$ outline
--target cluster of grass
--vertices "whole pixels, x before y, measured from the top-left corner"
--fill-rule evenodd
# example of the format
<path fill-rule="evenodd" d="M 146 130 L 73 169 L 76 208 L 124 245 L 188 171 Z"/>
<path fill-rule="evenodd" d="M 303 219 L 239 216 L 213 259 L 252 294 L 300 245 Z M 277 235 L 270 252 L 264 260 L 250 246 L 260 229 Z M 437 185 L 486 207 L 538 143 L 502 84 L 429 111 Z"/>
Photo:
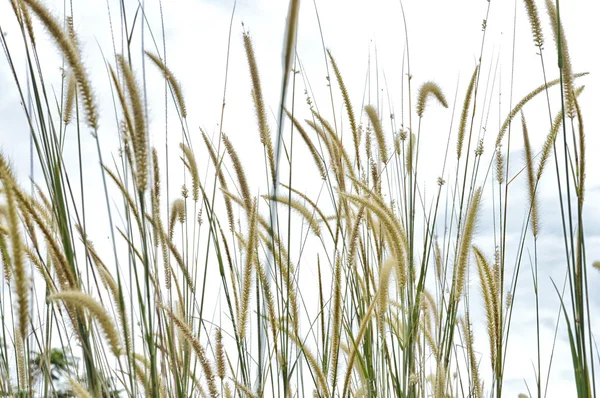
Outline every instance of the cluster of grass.
<path fill-rule="evenodd" d="M 71 18 L 57 19 L 40 0 L 10 0 L 21 30 L 34 107 L 24 108 L 43 177 L 29 194 L 15 177 L 8 159 L 0 154 L 0 249 L 5 287 L 1 291 L 0 394 L 8 396 L 227 396 L 298 396 L 501 397 L 512 318 L 514 297 L 526 242 L 532 241 L 537 338 L 536 383 L 529 387 L 529 396 L 545 397 L 551 382 L 544 376 L 551 364 L 541 362 L 541 353 L 555 348 L 540 346 L 539 308 L 537 242 L 540 232 L 537 188 L 542 177 L 558 179 L 563 231 L 568 294 L 543 292 L 559 298 L 570 345 L 577 396 L 596 397 L 588 288 L 583 213 L 586 168 L 584 126 L 577 98 L 582 89 L 572 68 L 558 2 L 545 1 L 559 58 L 559 79 L 547 80 L 544 63 L 545 36 L 534 0 L 524 1 L 546 81 L 514 106 L 497 133 L 493 150 L 484 152 L 482 132 L 475 126 L 475 112 L 481 102 L 482 70 L 478 64 L 459 96 L 460 121 L 449 129 L 447 156 L 454 156 L 456 169 L 449 172 L 444 161 L 435 189 L 425 198 L 421 179 L 423 142 L 429 108 L 453 106 L 435 81 L 413 87 L 407 50 L 404 98 L 410 111 L 390 120 L 389 132 L 384 131 L 382 110 L 370 104 L 355 108 L 343 79 L 343 68 L 328 51 L 332 91 L 339 89 L 350 133 L 344 141 L 336 123 L 329 122 L 309 99 L 309 118 L 298 121 L 299 107 L 285 106 L 288 91 L 295 89 L 294 39 L 297 30 L 299 1 L 291 1 L 284 43 L 284 71 L 276 130 L 268 116 L 251 35 L 242 36 L 250 73 L 260 143 L 264 149 L 265 179 L 261 187 L 250 187 L 237 145 L 221 130 L 215 138 L 201 132 L 201 142 L 188 127 L 185 99 L 179 82 L 158 53 L 145 52 L 149 64 L 161 71 L 182 128 L 181 158 L 186 183 L 174 192 L 169 185 L 169 162 L 149 138 L 145 95 L 131 62 L 131 47 L 107 63 L 119 121 L 119 158 L 110 166 L 98 140 L 99 112 Z M 73 173 L 65 168 L 65 132 L 91 133 L 97 144 L 112 252 L 98 252 L 88 236 L 85 202 L 76 200 L 69 181 L 82 179 L 82 170 Z M 34 35 L 50 34 L 65 60 L 64 89 L 55 102 L 45 83 Z M 507 250 L 507 218 L 523 212 L 510 206 L 509 186 L 516 179 L 526 179 L 528 204 L 517 253 Z M 549 132 L 542 148 L 531 147 L 523 108 L 536 96 L 548 96 Z M 493 199 L 494 230 L 485 232 L 495 253 L 473 244 L 484 195 Z M 318 171 L 323 194 L 313 198 L 292 185 L 292 172 L 309 164 Z M 511 172 L 510 135 L 522 131 L 526 158 L 515 176 Z M 483 303 L 487 335 L 475 335 L 472 307 Z M 1 38 L 7 62 L 14 72 L 16 87 L 25 104 L 25 83 L 18 78 L 5 37 Z M 469 266 L 474 269 L 482 300 L 468 298 Z M 300 267 L 316 269 L 316 279 L 308 288 L 299 282 Z M 490 357 L 483 361 L 474 348 L 474 338 L 488 341 Z M 308 158 L 293 162 L 294 145 L 307 147 Z M 197 158 L 209 159 L 208 173 L 215 177 L 202 179 Z M 561 111 L 551 113 L 549 96 L 561 96 Z M 113 215 L 117 207 L 122 212 L 120 224 Z M 34 29 L 36 19 L 46 31 Z M 284 125 L 292 131 L 284 140 Z M 210 320 L 209 311 L 220 312 Z"/>

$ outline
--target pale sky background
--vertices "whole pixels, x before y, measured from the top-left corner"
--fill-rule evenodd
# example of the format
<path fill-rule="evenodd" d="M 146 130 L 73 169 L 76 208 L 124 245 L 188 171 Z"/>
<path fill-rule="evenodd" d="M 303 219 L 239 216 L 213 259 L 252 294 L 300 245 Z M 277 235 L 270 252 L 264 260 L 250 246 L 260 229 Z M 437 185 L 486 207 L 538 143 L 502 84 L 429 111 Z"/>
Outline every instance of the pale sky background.
<path fill-rule="evenodd" d="M 387 86 L 399 126 L 401 75 L 405 34 L 398 0 L 349 1 L 316 0 L 326 48 L 331 50 L 343 74 L 357 115 L 362 105 L 368 58 L 371 54 L 372 80 L 371 103 L 377 103 L 374 63 L 376 47 L 384 126 L 391 147 Z M 228 36 L 233 0 L 163 0 L 167 64 L 181 82 L 188 109 L 188 126 L 200 149 L 199 126 L 210 135 L 218 133 Z M 272 108 L 270 122 L 274 130 L 281 72 L 281 57 L 287 2 L 280 0 L 239 0 L 233 20 L 227 99 L 223 129 L 232 137 L 244 165 L 254 188 L 263 180 L 262 157 L 250 93 L 250 83 L 242 40 L 242 21 L 253 38 L 266 104 Z M 428 79 L 439 83 L 451 104 L 458 84 L 458 109 L 481 49 L 482 27 L 488 4 L 487 0 L 404 0 L 408 28 L 413 92 Z M 579 99 L 587 132 L 588 166 L 585 222 L 589 263 L 600 259 L 600 157 L 594 152 L 600 145 L 598 109 L 600 102 L 600 58 L 597 53 L 597 39 L 600 35 L 598 2 L 589 0 L 563 1 L 561 12 L 575 72 L 592 72 L 576 84 L 586 84 L 586 89 Z M 73 0 L 74 20 L 102 114 L 99 134 L 104 152 L 117 157 L 117 131 L 108 77 L 100 50 L 114 66 L 112 42 L 108 33 L 108 3 L 116 37 L 120 37 L 118 2 Z M 489 159 L 499 125 L 509 111 L 513 29 L 514 1 L 492 0 L 483 53 L 479 104 L 483 103 L 488 73 L 492 73 L 488 95 L 494 103 L 486 129 L 485 159 Z M 555 176 L 549 169 L 540 189 L 542 231 L 539 246 L 541 280 L 543 369 L 545 380 L 558 303 L 549 277 L 561 286 L 565 269 Z M 535 314 L 529 263 L 526 251 L 517 294 L 505 376 L 505 396 L 510 397 L 526 391 L 525 380 L 533 390 L 535 355 Z M 29 134 L 12 75 L 4 57 L 0 61 L 0 149 L 11 158 L 22 183 L 26 185 L 29 174 Z M 324 55 L 313 0 L 302 0 L 297 50 L 321 113 L 331 119 Z M 543 83 L 540 64 L 521 0 L 516 1 L 516 39 L 512 104 L 517 102 L 528 92 Z M 421 167 L 422 186 L 433 187 L 439 174 L 452 112 L 432 104 L 425 113 Z M 572 365 L 565 325 L 561 323 L 547 397 L 574 396 Z M 162 78 L 147 62 L 150 131 L 153 143 L 164 154 L 165 129 Z M 94 140 L 84 132 L 84 178 L 89 209 L 105 210 Z M 60 93 L 60 56 L 37 22 L 35 26 L 42 66 L 58 97 Z M 22 44 L 8 0 L 0 0 L 0 23 L 19 71 L 24 71 Z M 547 111 L 542 96 L 525 108 L 533 149 L 539 150 L 548 131 Z M 476 348 L 481 354 L 481 371 L 489 376 L 488 344 L 482 308 L 472 305 Z M 525 209 L 525 179 L 521 179 L 510 194 L 515 218 L 509 225 L 510 242 L 517 242 Z M 542 0 L 536 2 L 544 21 L 546 69 L 550 80 L 558 76 L 554 45 Z M 484 200 L 477 241 L 490 257 L 494 248 L 490 245 L 491 199 Z M 158 0 L 145 0 L 145 12 L 162 54 L 162 40 Z M 315 168 L 295 173 L 295 183 L 310 194 L 318 193 L 314 181 L 319 178 Z M 170 103 L 169 140 L 171 160 L 179 155 L 180 130 Z M 592 319 L 600 307 L 599 272 L 590 268 L 589 279 Z M 108 241 L 106 220 L 91 213 L 87 220 L 97 225 L 90 237 L 101 247 Z M 78 169 L 75 131 L 69 132 L 66 145 L 67 167 L 74 172 Z M 515 172 L 522 163 L 521 128 L 514 128 L 512 153 Z M 304 116 L 307 109 L 302 81 L 297 82 L 296 109 Z M 348 129 L 337 86 L 334 82 L 337 121 Z M 62 13 L 62 1 L 46 1 L 57 15 Z M 470 294 L 480 297 L 474 270 Z M 457 112 L 449 152 L 454 155 Z M 136 72 L 141 76 L 140 54 L 134 54 Z M 146 30 L 146 47 L 156 52 L 150 36 Z M 138 2 L 126 1 L 130 17 Z M 516 254 L 513 246 L 506 264 L 513 264 Z M 199 167 L 204 171 L 207 159 L 199 159 Z M 171 198 L 179 192 L 176 183 L 171 190 Z M 600 322 L 593 319 L 595 330 L 600 330 Z M 501 111 L 498 115 L 499 90 L 501 94 Z M 482 119 L 478 112 L 475 133 Z M 493 93 L 492 85 L 497 64 Z"/>

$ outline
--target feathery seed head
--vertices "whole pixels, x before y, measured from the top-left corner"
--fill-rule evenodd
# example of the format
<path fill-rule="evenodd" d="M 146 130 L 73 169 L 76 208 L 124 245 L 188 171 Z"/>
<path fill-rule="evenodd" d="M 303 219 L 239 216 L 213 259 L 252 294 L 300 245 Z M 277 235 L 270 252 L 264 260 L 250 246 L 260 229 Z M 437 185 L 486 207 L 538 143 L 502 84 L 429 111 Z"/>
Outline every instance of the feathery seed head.
<path fill-rule="evenodd" d="M 459 127 L 458 137 L 457 142 L 457 158 L 461 157 L 465 133 L 466 132 L 467 120 L 470 110 L 470 106 L 478 72 L 478 65 L 474 71 L 468 86 L 467 91 L 463 105 Z"/>
<path fill-rule="evenodd" d="M 466 276 L 466 272 L 471 245 L 471 243 L 474 233 L 481 197 L 482 189 L 478 188 L 473 195 L 469 209 L 468 209 L 466 221 L 463 229 L 458 253 L 455 261 L 454 278 L 454 299 L 457 303 L 461 299 Z"/>
<path fill-rule="evenodd" d="M 63 29 L 58 22 L 56 18 L 52 16 L 48 9 L 37 0 L 20 0 L 24 3 L 33 11 L 47 29 L 60 49 L 75 76 L 80 87 L 83 103 L 87 118 L 88 126 L 95 131 L 98 129 L 98 115 L 94 97 L 90 83 L 76 46 Z"/>
<path fill-rule="evenodd" d="M 558 12 L 552 0 L 546 0 L 546 6 L 551 21 L 551 25 L 558 53 L 558 65 L 561 70 L 563 88 L 565 97 L 567 116 L 572 119 L 575 117 L 576 112 L 574 100 L 575 95 L 574 84 L 573 82 L 574 78 L 565 31 L 559 18 Z"/>
<path fill-rule="evenodd" d="M 171 208 L 169 226 L 169 239 L 172 240 L 175 226 L 175 222 L 178 221 L 182 224 L 185 222 L 185 202 L 182 198 L 178 198 L 172 203 Z"/>
<path fill-rule="evenodd" d="M 530 206 L 531 218 L 530 216 L 532 230 L 534 237 L 537 237 L 539 230 L 539 222 L 538 207 L 536 189 L 537 182 L 534 174 L 533 153 L 530 143 L 528 131 L 525 119 L 523 113 L 521 115 L 525 154 L 526 169 L 527 173 L 528 191 Z"/>
<path fill-rule="evenodd" d="M 166 65 L 159 56 L 148 51 L 144 52 L 148 57 L 158 68 L 162 73 L 170 87 L 174 95 L 182 117 L 185 119 L 187 116 L 187 111 L 186 106 L 182 92 L 181 87 L 179 83 L 170 69 Z"/>
<path fill-rule="evenodd" d="M 423 83 L 419 90 L 418 94 L 417 107 L 417 116 L 422 117 L 425 110 L 427 101 L 429 97 L 434 97 L 445 108 L 449 107 L 440 87 L 434 82 L 429 81 L 424 83 Z"/>
<path fill-rule="evenodd" d="M 17 298 L 17 305 L 18 323 L 20 336 L 24 341 L 27 337 L 29 310 L 29 278 L 26 271 L 23 252 L 23 241 L 19 226 L 19 222 L 17 198 L 19 191 L 14 175 L 8 163 L 0 152 L 0 181 L 2 185 L 6 202 L 7 230 L 11 245 L 12 255 L 10 262 L 14 279 L 14 287 Z M 6 247 L 3 251 L 3 258 L 6 254 Z M 5 269 L 11 269 L 6 266 L 7 262 L 5 262 Z"/>
<path fill-rule="evenodd" d="M 110 316 L 103 306 L 90 296 L 80 291 L 74 290 L 65 290 L 48 297 L 48 301 L 55 301 L 59 300 L 68 305 L 71 305 L 77 308 L 86 309 L 98 323 L 104 332 L 114 355 L 119 356 L 121 352 L 119 337 L 117 330 Z"/>
<path fill-rule="evenodd" d="M 185 144 L 181 143 L 180 146 L 184 154 L 184 158 L 183 160 L 186 167 L 190 172 L 192 179 L 192 197 L 195 202 L 199 201 L 200 181 L 199 174 L 196 160 L 193 151 Z"/>
<path fill-rule="evenodd" d="M 501 146 L 496 149 L 495 155 L 496 165 L 496 178 L 499 184 L 503 184 L 505 175 L 504 174 L 504 158 L 501 150 Z"/>
<path fill-rule="evenodd" d="M 217 374 L 222 381 L 226 375 L 225 356 L 223 344 L 222 339 L 222 333 L 221 328 L 217 328 L 216 333 L 216 352 Z"/>
<path fill-rule="evenodd" d="M 331 50 L 327 50 L 327 54 L 328 54 L 342 95 L 347 112 L 348 117 L 353 138 L 356 159 L 356 163 L 360 165 L 359 145 L 360 147 L 360 133 L 357 127 L 354 112 L 352 107 L 347 89 L 343 80 L 337 64 L 330 51 Z"/>
<path fill-rule="evenodd" d="M 137 187 L 140 191 L 144 191 L 147 185 L 148 177 L 147 133 L 146 122 L 141 94 L 133 72 L 129 64 L 122 55 L 117 57 L 119 65 L 124 77 L 125 84 L 129 94 L 129 100 L 133 113 L 133 123 L 132 142 L 134 150 L 136 173 L 136 181 Z"/>
<path fill-rule="evenodd" d="M 525 5 L 531 28 L 535 45 L 540 48 L 544 45 L 544 39 L 537 7 L 534 0 L 524 0 Z"/>
<path fill-rule="evenodd" d="M 386 163 L 388 159 L 385 137 L 379 116 L 377 111 L 372 105 L 368 105 L 364 108 L 367 114 L 373 127 L 373 128 L 379 149 L 380 160 L 382 163 Z"/>
<path fill-rule="evenodd" d="M 63 110 L 63 120 L 66 126 L 70 123 L 73 112 L 73 108 L 75 103 L 75 98 L 77 91 L 77 82 L 75 77 L 73 73 L 69 73 L 67 79 L 67 86 L 65 92 L 65 102 Z"/>
<path fill-rule="evenodd" d="M 233 145 L 226 134 L 222 134 L 223 141 L 225 148 L 231 159 L 238 179 L 239 185 L 243 200 L 246 213 L 250 215 L 252 207 L 252 202 L 249 188 L 245 174 L 244 169 L 234 148 Z"/>

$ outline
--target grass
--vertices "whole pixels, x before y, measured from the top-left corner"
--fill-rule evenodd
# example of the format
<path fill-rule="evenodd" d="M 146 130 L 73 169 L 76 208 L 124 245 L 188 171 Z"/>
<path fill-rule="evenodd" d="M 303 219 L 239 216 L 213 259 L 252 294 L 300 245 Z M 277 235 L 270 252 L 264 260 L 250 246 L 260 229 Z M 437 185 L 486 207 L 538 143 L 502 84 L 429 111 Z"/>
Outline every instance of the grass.
<path fill-rule="evenodd" d="M 460 84 L 453 103 L 436 81 L 425 81 L 415 92 L 409 50 L 420 52 L 405 39 L 400 113 L 369 101 L 357 106 L 343 78 L 345 66 L 324 46 L 331 106 L 344 105 L 331 121 L 317 104 L 295 48 L 300 1 L 290 0 L 285 33 L 280 101 L 271 118 L 264 97 L 260 63 L 251 34 L 244 29 L 242 37 L 251 83 L 251 93 L 262 157 L 254 155 L 255 165 L 243 164 L 246 147 L 222 130 L 228 86 L 226 77 L 219 131 L 212 135 L 189 128 L 185 81 L 179 81 L 158 47 L 150 52 L 143 42 L 154 30 L 135 26 L 144 16 L 140 8 L 132 14 L 122 1 L 119 12 L 127 43 L 104 60 L 113 100 L 118 148 L 103 150 L 101 121 L 112 117 L 98 106 L 94 88 L 101 85 L 88 75 L 72 15 L 54 15 L 41 0 L 14 0 L 10 3 L 21 34 L 27 69 L 27 82 L 16 71 L 13 46 L 1 35 L 6 61 L 21 99 L 28 122 L 36 161 L 43 173 L 30 192 L 15 176 L 9 158 L 0 153 L 0 250 L 4 279 L 1 291 L 0 388 L 1 396 L 178 396 L 294 396 L 503 397 L 514 315 L 531 309 L 514 306 L 514 297 L 523 290 L 521 266 L 530 266 L 536 321 L 536 358 L 522 358 L 532 361 L 535 385 L 524 384 L 529 396 L 545 397 L 552 389 L 551 367 L 556 344 L 542 345 L 540 301 L 559 298 L 556 330 L 564 330 L 569 338 L 574 387 L 578 397 L 596 397 L 595 367 L 599 366 L 592 325 L 584 219 L 586 150 L 583 116 L 578 101 L 585 73 L 574 73 L 560 16 L 560 2 L 546 1 L 553 39 L 545 38 L 537 3 L 531 0 L 521 2 L 528 17 L 544 83 L 510 108 L 494 137 L 484 137 L 488 127 L 476 127 L 495 106 L 488 100 L 489 78 L 483 68 L 489 2 L 481 33 L 481 55 L 466 85 Z M 164 79 L 164 111 L 173 110 L 181 133 L 179 159 L 169 157 L 172 133 L 162 149 L 150 133 L 147 82 L 150 66 Z M 553 280 L 555 291 L 540 291 L 540 280 L 549 278 L 539 260 L 540 217 L 554 218 L 562 227 L 566 292 Z M 429 163 L 430 113 L 436 107 L 459 109 L 458 126 L 450 125 L 443 165 Z M 105 208 L 89 208 L 89 183 L 84 180 L 84 134 L 93 136 Z M 42 64 L 35 35 L 49 35 L 64 61 L 61 91 L 54 93 Z M 538 186 L 542 180 L 556 180 L 561 213 L 545 215 L 539 207 Z M 106 219 L 108 244 L 94 245 L 95 217 Z M 516 247 L 509 240 L 508 224 L 522 215 L 522 227 Z M 554 41 L 560 66 L 548 72 L 544 59 Z M 525 114 L 548 112 L 548 127 L 528 124 Z M 308 191 L 294 183 L 309 168 L 317 177 Z M 529 139 L 533 128 L 549 131 L 541 149 Z M 525 213 L 515 198 L 515 184 L 526 186 L 527 199 Z M 516 134 L 523 133 L 524 159 L 514 159 Z M 65 152 L 66 132 L 77 137 L 77 154 Z M 433 190 L 424 176 L 439 166 L 439 176 Z M 293 102 L 304 84 L 308 106 Z M 69 156 L 77 157 L 78 170 L 66 167 Z M 142 32 L 141 48 L 131 39 Z M 307 268 L 313 273 L 309 284 L 304 281 Z M 547 106 L 531 101 L 546 96 Z M 489 359 L 478 350 L 487 344 Z M 130 54 L 144 53 L 144 63 Z M 477 284 L 477 294 L 469 288 L 470 280 Z M 550 109 L 559 99 L 560 111 Z"/>

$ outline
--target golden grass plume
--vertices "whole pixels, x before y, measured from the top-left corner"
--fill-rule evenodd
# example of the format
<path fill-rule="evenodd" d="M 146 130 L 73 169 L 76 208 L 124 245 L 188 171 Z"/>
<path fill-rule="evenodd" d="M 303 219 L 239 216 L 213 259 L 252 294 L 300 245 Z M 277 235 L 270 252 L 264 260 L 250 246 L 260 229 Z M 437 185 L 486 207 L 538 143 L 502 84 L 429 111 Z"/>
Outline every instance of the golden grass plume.
<path fill-rule="evenodd" d="M 274 181 L 275 175 L 275 165 L 273 147 L 271 138 L 271 134 L 267 120 L 267 116 L 264 103 L 261 83 L 251 38 L 246 31 L 243 36 L 244 45 L 247 57 L 252 83 L 252 96 L 255 107 L 259 128 L 260 140 L 264 147 L 266 152 L 269 166 L 271 173 L 271 177 Z"/>
<path fill-rule="evenodd" d="M 223 134 L 222 136 L 224 145 L 232 161 L 234 168 L 238 181 L 240 190 L 242 195 L 244 207 L 247 214 L 249 216 L 252 210 L 252 202 L 249 188 L 244 170 L 237 154 L 232 144 L 227 135 Z"/>
<path fill-rule="evenodd" d="M 546 5 L 549 17 L 550 17 L 552 30 L 557 48 L 559 61 L 559 67 L 561 70 L 562 78 L 562 84 L 565 98 L 566 114 L 570 119 L 574 118 L 576 113 L 574 101 L 575 92 L 574 87 L 574 79 L 570 55 L 564 29 L 557 10 L 552 0 L 546 0 Z"/>
<path fill-rule="evenodd" d="M 467 215 L 463 229 L 454 269 L 454 295 L 453 299 L 457 302 L 461 299 L 466 276 L 466 272 L 471 245 L 471 243 L 474 233 L 479 208 L 481 199 L 482 189 L 478 188 L 473 195 L 470 205 L 467 212 Z"/>
<path fill-rule="evenodd" d="M 429 97 L 434 97 L 444 108 L 448 108 L 448 105 L 444 95 L 440 87 L 434 81 L 428 81 L 422 84 L 418 92 L 417 109 L 417 116 L 422 117 L 424 112 L 426 108 L 427 101 Z"/>
<path fill-rule="evenodd" d="M 537 196 L 536 187 L 537 189 L 537 182 L 534 175 L 533 154 L 529 138 L 529 134 L 524 115 L 522 112 L 521 116 L 523 135 L 525 159 L 527 175 L 527 182 L 531 216 L 530 217 L 531 226 L 534 237 L 537 237 L 539 230 L 539 220 Z"/>
<path fill-rule="evenodd" d="M 86 388 L 77 381 L 69 376 L 68 380 L 70 385 L 71 385 L 73 393 L 74 393 L 75 397 L 80 398 L 92 398 L 92 396 L 86 389 Z"/>
<path fill-rule="evenodd" d="M 529 20 L 535 45 L 541 49 L 544 43 L 544 38 L 540 20 L 535 0 L 524 0 L 526 10 Z"/>
<path fill-rule="evenodd" d="M 184 154 L 183 160 L 186 167 L 190 172 L 192 180 L 192 197 L 195 202 L 199 201 L 200 184 L 200 180 L 199 173 L 195 156 L 193 152 L 190 147 L 182 143 L 181 142 L 180 146 Z"/>
<path fill-rule="evenodd" d="M 560 79 L 555 79 L 550 81 L 545 84 L 539 86 L 530 92 L 522 98 L 520 102 L 515 105 L 509 114 L 505 119 L 496 138 L 496 142 L 495 146 L 499 147 L 501 144 L 508 127 L 512 121 L 518 114 L 527 103 L 535 97 L 547 89 L 560 83 Z M 587 72 L 583 73 L 577 73 L 573 75 L 573 80 L 588 74 Z"/>
<path fill-rule="evenodd" d="M 322 179 L 325 180 L 327 174 L 324 166 L 323 161 L 318 151 L 304 128 L 296 118 L 286 109 L 285 111 L 287 115 L 292 121 L 293 125 L 300 134 L 303 140 L 307 146 L 313 158 L 314 162 L 318 169 Z"/>
<path fill-rule="evenodd" d="M 208 385 L 210 396 L 215 398 L 219 396 L 218 390 L 216 386 L 214 371 L 207 358 L 205 350 L 199 340 L 197 339 L 189 325 L 183 320 L 169 309 L 163 306 L 162 307 L 168 317 L 172 320 L 182 333 L 182 335 L 191 345 L 200 363 Z"/>
<path fill-rule="evenodd" d="M 72 72 L 67 74 L 67 83 L 65 93 L 65 103 L 63 109 L 63 121 L 66 126 L 70 123 L 73 111 L 77 89 L 77 82 Z"/>
<path fill-rule="evenodd" d="M 148 57 L 158 68 L 162 73 L 170 87 L 174 95 L 179 108 L 179 110 L 183 118 L 187 118 L 187 110 L 180 84 L 179 83 L 170 69 L 166 65 L 161 58 L 157 55 L 148 51 L 144 52 Z"/>
<path fill-rule="evenodd" d="M 129 64 L 122 55 L 117 57 L 119 65 L 124 77 L 125 84 L 127 88 L 129 96 L 129 101 L 133 112 L 133 121 L 132 142 L 134 150 L 136 173 L 136 183 L 137 187 L 140 191 L 144 191 L 147 187 L 148 177 L 147 128 L 141 94 L 133 72 Z"/>
<path fill-rule="evenodd" d="M 462 154 L 462 151 L 466 129 L 468 114 L 469 116 L 470 107 L 479 67 L 477 66 L 474 71 L 468 86 L 467 91 L 463 105 L 459 127 L 457 143 L 457 158 L 460 158 Z"/>
<path fill-rule="evenodd" d="M 554 144 L 556 138 L 563 121 L 563 113 L 561 109 L 557 113 L 553 121 L 550 132 L 547 136 L 542 149 L 538 163 L 538 167 L 536 175 L 537 180 L 540 180 L 546 165 L 548 159 L 552 151 Z M 575 94 L 577 98 L 581 93 L 582 93 L 586 86 L 581 86 L 577 88 Z"/>
<path fill-rule="evenodd" d="M 30 9 L 40 20 L 49 32 L 60 49 L 76 78 L 80 88 L 87 119 L 88 126 L 94 130 L 98 129 L 98 117 L 96 104 L 92 89 L 86 72 L 80 57 L 77 47 L 69 37 L 68 33 L 62 28 L 57 20 L 49 11 L 46 7 L 37 0 L 20 0 L 27 5 Z"/>
<path fill-rule="evenodd" d="M 342 96 L 347 113 L 350 126 L 352 134 L 355 152 L 356 162 L 360 166 L 360 153 L 359 149 L 360 145 L 360 136 L 359 132 L 357 128 L 356 121 L 353 109 L 347 89 L 342 77 L 338 66 L 335 60 L 332 55 L 330 50 L 327 50 L 327 53 L 331 62 Z"/>
<path fill-rule="evenodd" d="M 308 223 L 310 227 L 313 232 L 317 237 L 321 236 L 321 232 L 320 227 L 318 221 L 312 211 L 311 211 L 299 201 L 295 199 L 289 198 L 288 196 L 280 195 L 276 196 L 270 195 L 263 195 L 263 198 L 272 201 L 278 202 L 284 204 L 288 206 L 302 216 Z"/>
<path fill-rule="evenodd" d="M 238 313 L 238 330 L 240 339 L 243 340 L 245 336 L 246 332 L 248 318 L 248 314 L 250 302 L 250 296 L 253 280 L 253 275 L 252 271 L 256 252 L 257 236 L 258 236 L 256 223 L 258 208 L 255 201 L 251 208 L 251 213 L 248 228 L 248 241 L 246 251 L 246 257 L 243 270 L 242 291 L 242 296 Z"/>
<path fill-rule="evenodd" d="M 474 246 L 473 249 L 475 256 L 480 284 L 484 305 L 490 349 L 490 353 L 491 363 L 494 369 L 497 365 L 497 351 L 500 326 L 499 312 L 501 304 L 499 294 L 499 289 L 489 263 L 485 256 L 479 248 Z"/>
<path fill-rule="evenodd" d="M 10 239 L 12 255 L 10 261 L 12 272 L 14 279 L 14 287 L 17 298 L 17 308 L 19 331 L 21 337 L 24 341 L 27 338 L 29 310 L 29 286 L 30 282 L 25 267 L 23 248 L 23 240 L 19 226 L 18 206 L 16 194 L 19 190 L 13 173 L 10 166 L 3 155 L 0 152 L 0 180 L 4 189 L 4 194 L 7 208 L 8 234 L 8 238 Z"/>
<path fill-rule="evenodd" d="M 377 110 L 371 105 L 365 106 L 365 110 L 373 127 L 376 139 L 379 149 L 380 160 L 383 164 L 387 162 L 388 156 L 386 144 L 385 137 L 379 116 Z"/>
<path fill-rule="evenodd" d="M 331 358 L 330 367 L 330 376 L 334 385 L 337 378 L 340 343 L 340 336 L 342 328 L 342 272 L 341 257 L 338 255 L 335 261 L 335 266 L 333 280 L 333 297 L 331 313 L 332 311 L 331 335 L 331 350 L 330 354 Z"/>
<path fill-rule="evenodd" d="M 114 355 L 119 356 L 121 353 L 121 346 L 119 336 L 116 328 L 111 318 L 104 307 L 89 295 L 80 291 L 72 290 L 65 290 L 48 297 L 48 301 L 61 301 L 67 305 L 70 305 L 76 308 L 88 310 L 92 317 L 97 321 L 104 333 L 109 343 L 110 348 Z"/>

